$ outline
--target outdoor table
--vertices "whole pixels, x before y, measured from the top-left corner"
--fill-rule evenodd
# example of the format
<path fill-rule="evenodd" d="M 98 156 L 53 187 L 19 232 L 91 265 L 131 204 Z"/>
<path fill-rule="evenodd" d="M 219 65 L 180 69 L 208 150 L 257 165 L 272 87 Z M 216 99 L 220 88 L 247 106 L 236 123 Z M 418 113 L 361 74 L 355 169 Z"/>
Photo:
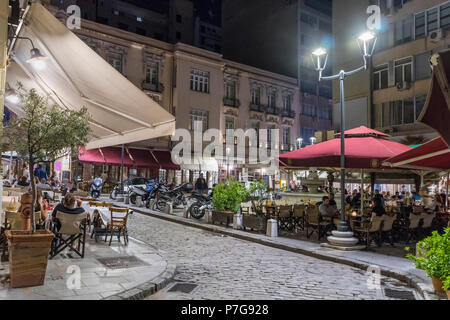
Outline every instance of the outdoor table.
<path fill-rule="evenodd" d="M 81 206 L 87 213 L 88 211 L 91 221 L 94 221 L 94 214 L 96 210 L 99 214 L 101 219 L 104 226 L 107 226 L 111 221 L 111 214 L 109 208 L 110 207 L 101 207 L 89 206 L 89 202 L 82 202 L 82 206 Z M 120 213 L 116 212 L 115 216 L 119 217 L 123 217 L 127 214 L 125 213 Z"/>

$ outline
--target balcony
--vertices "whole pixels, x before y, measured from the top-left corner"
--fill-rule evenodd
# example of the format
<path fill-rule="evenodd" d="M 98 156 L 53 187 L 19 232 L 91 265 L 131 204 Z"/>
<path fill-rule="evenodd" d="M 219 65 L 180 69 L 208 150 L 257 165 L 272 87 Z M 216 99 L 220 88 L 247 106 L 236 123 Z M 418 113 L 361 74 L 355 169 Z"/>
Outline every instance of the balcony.
<path fill-rule="evenodd" d="M 223 100 L 224 106 L 236 108 L 239 108 L 240 106 L 240 102 L 239 100 L 234 98 L 230 98 L 224 97 Z"/>
<path fill-rule="evenodd" d="M 142 84 L 142 89 L 145 90 L 154 92 L 161 93 L 164 91 L 164 85 L 161 83 L 156 83 L 156 84 L 143 81 Z"/>
<path fill-rule="evenodd" d="M 279 116 L 281 114 L 281 110 L 280 108 L 272 107 L 268 107 L 266 113 L 267 111 L 267 114 Z"/>
<path fill-rule="evenodd" d="M 262 113 L 266 112 L 266 106 L 260 104 L 258 105 L 259 104 L 250 103 L 250 111 L 260 112 Z"/>
<path fill-rule="evenodd" d="M 282 110 L 281 114 L 282 116 L 282 117 L 295 119 L 296 115 L 295 111 L 289 110 Z"/>

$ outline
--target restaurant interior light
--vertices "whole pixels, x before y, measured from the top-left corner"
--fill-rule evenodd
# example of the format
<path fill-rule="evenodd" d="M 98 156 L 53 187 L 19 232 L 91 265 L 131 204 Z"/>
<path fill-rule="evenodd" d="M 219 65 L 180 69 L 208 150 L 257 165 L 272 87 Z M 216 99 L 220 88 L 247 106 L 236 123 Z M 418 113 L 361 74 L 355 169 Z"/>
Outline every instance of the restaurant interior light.
<path fill-rule="evenodd" d="M 34 48 L 30 50 L 30 60 L 29 58 L 26 62 L 30 64 L 33 64 L 42 61 L 48 60 L 48 57 L 43 55 L 42 54 L 39 49 L 35 48 Z"/>

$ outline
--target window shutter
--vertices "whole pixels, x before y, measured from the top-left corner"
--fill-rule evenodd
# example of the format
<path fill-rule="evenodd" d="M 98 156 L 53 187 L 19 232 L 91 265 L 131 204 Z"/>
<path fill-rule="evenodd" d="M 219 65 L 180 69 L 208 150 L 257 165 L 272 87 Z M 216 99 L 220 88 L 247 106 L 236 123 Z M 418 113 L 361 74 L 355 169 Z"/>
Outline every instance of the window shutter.
<path fill-rule="evenodd" d="M 388 86 L 390 87 L 395 86 L 395 67 L 394 60 L 390 60 L 388 64 Z"/>

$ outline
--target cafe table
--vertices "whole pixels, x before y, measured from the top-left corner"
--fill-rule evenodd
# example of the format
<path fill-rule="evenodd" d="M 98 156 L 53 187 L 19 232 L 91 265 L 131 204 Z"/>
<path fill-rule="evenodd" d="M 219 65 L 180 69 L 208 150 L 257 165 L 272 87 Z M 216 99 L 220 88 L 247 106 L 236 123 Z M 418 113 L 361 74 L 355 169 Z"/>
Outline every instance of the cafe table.
<path fill-rule="evenodd" d="M 111 222 L 111 213 L 109 209 L 109 207 L 102 207 L 90 206 L 88 202 L 83 201 L 81 207 L 89 214 L 91 221 L 94 221 L 94 216 L 95 212 L 98 212 L 100 216 L 103 225 L 106 226 Z M 125 217 L 127 213 L 114 212 L 115 217 Z"/>

